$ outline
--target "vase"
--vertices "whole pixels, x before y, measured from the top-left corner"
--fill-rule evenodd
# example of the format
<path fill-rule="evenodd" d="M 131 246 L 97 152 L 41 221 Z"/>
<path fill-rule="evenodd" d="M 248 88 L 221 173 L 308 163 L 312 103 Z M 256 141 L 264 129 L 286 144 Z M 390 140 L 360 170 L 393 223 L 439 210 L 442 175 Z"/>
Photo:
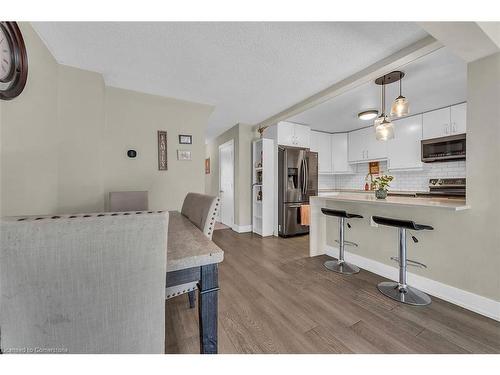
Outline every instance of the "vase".
<path fill-rule="evenodd" d="M 378 189 L 375 191 L 375 195 L 377 199 L 385 199 L 387 196 L 387 190 L 382 189 Z"/>

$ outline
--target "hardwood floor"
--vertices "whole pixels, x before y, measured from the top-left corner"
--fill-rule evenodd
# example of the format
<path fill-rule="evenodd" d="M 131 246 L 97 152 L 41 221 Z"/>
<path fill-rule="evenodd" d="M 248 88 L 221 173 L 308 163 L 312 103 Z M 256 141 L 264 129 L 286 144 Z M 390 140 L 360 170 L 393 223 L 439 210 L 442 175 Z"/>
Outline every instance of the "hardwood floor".
<path fill-rule="evenodd" d="M 500 323 L 456 306 L 434 297 L 431 305 L 426 307 L 414 307 L 398 303 L 387 298 L 378 292 L 376 286 L 383 278 L 364 270 L 354 276 L 343 276 L 327 270 L 322 266 L 328 256 L 308 257 L 308 236 L 295 237 L 290 239 L 266 238 L 251 234 L 238 234 L 229 229 L 215 231 L 213 239 L 225 252 L 225 258 L 219 269 L 220 294 L 219 303 L 219 353 L 500 353 Z M 199 353 L 197 309 L 189 309 L 187 296 L 181 296 L 167 301 L 166 353 Z"/>

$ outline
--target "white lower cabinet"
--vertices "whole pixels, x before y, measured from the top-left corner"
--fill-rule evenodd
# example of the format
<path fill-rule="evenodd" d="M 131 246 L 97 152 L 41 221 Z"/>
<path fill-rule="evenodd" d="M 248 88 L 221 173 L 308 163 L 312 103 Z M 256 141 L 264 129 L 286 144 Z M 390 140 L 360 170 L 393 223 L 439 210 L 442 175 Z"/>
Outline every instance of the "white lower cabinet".
<path fill-rule="evenodd" d="M 421 159 L 422 121 L 423 123 L 422 115 L 417 115 L 393 121 L 394 131 L 394 138 L 388 141 L 387 142 L 388 170 L 404 170 L 421 169 L 423 166 Z"/>

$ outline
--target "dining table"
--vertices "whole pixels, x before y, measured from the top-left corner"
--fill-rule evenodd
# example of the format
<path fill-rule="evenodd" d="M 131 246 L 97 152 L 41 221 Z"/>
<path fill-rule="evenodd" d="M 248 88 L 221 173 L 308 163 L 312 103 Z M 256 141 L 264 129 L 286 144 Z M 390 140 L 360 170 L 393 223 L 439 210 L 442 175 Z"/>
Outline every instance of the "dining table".
<path fill-rule="evenodd" d="M 166 286 L 171 287 L 188 283 L 196 282 L 198 287 L 198 305 L 200 348 L 200 354 L 216 354 L 218 349 L 218 293 L 219 289 L 218 274 L 218 264 L 222 262 L 224 257 L 224 252 L 195 225 L 178 211 L 169 211 L 168 239 L 167 250 L 167 263 Z"/>

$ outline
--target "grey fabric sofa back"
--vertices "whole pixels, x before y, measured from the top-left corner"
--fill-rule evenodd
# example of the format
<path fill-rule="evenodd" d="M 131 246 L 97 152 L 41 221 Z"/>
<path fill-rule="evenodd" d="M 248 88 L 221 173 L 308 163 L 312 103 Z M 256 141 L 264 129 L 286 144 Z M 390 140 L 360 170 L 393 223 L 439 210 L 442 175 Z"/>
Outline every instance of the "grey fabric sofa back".
<path fill-rule="evenodd" d="M 216 213 L 219 206 L 219 197 L 196 193 L 188 193 L 184 200 L 181 213 L 185 216 L 205 234 L 208 238 L 212 239 Z"/>
<path fill-rule="evenodd" d="M 1 245 L 0 252 L 0 345 L 4 353 L 28 352 L 73 353 L 164 353 L 165 333 L 165 290 L 168 213 L 129 212 L 125 213 L 3 218 L 0 224 Z"/>

